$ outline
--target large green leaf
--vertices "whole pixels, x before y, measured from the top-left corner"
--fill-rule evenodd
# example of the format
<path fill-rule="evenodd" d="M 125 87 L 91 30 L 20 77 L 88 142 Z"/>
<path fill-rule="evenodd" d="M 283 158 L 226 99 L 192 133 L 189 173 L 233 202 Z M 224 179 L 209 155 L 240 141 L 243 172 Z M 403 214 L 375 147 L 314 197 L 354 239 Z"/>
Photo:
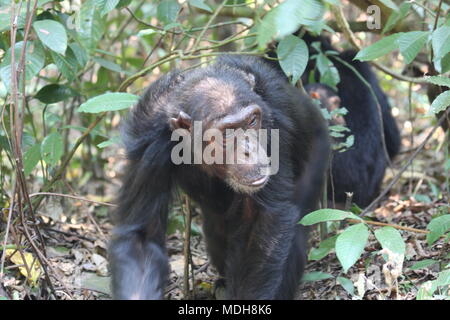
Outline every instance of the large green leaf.
<path fill-rule="evenodd" d="M 399 231 L 392 227 L 387 226 L 377 230 L 374 232 L 375 236 L 383 248 L 400 255 L 404 255 L 406 247 L 404 242 Z"/>
<path fill-rule="evenodd" d="M 24 172 L 25 176 L 28 176 L 37 164 L 41 158 L 41 148 L 40 144 L 35 144 L 29 148 L 28 149 L 24 154 L 23 156 L 23 160 Z"/>
<path fill-rule="evenodd" d="M 43 141 L 41 147 L 41 154 L 42 158 L 47 164 L 51 166 L 55 166 L 60 159 L 63 153 L 63 138 L 58 132 L 54 132 L 47 136 Z"/>
<path fill-rule="evenodd" d="M 90 99 L 81 105 L 78 110 L 79 112 L 94 113 L 98 113 L 108 111 L 113 111 L 125 109 L 130 107 L 135 104 L 139 100 L 138 96 L 126 93 L 108 93 L 101 95 Z"/>
<path fill-rule="evenodd" d="M 367 226 L 363 223 L 360 223 L 349 227 L 337 237 L 335 248 L 337 256 L 345 272 L 357 261 L 363 252 L 368 239 L 369 233 Z"/>
<path fill-rule="evenodd" d="M 120 73 L 125 71 L 121 68 L 121 66 L 115 63 L 105 59 L 97 57 L 93 57 L 93 60 L 105 68 L 114 72 L 117 72 Z"/>
<path fill-rule="evenodd" d="M 352 213 L 335 209 L 321 209 L 310 213 L 305 216 L 301 219 L 299 223 L 306 226 L 326 221 L 333 221 L 342 220 L 348 218 L 358 219 L 360 220 L 362 219 Z"/>
<path fill-rule="evenodd" d="M 434 219 L 428 224 L 427 229 L 430 231 L 427 235 L 427 241 L 429 245 L 430 245 L 440 238 L 445 233 L 450 230 L 450 214 L 440 216 Z"/>
<path fill-rule="evenodd" d="M 395 3 L 391 0 L 380 0 L 380 2 L 381 2 L 386 6 L 391 9 L 395 11 L 398 11 L 399 9 Z"/>
<path fill-rule="evenodd" d="M 430 107 L 430 108 L 429 112 L 435 114 L 436 114 L 446 109 L 450 104 L 450 91 L 445 91 L 437 96 L 433 101 Z"/>
<path fill-rule="evenodd" d="M 205 2 L 205 0 L 190 0 L 188 1 L 190 5 L 209 12 L 212 12 L 212 10 Z"/>
<path fill-rule="evenodd" d="M 157 16 L 160 21 L 167 25 L 167 24 L 174 23 L 176 20 L 178 13 L 180 9 L 180 6 L 176 0 L 162 0 L 159 4 L 157 8 Z"/>
<path fill-rule="evenodd" d="M 405 59 L 405 62 L 408 64 L 412 62 L 415 58 L 424 45 L 428 38 L 430 33 L 426 31 L 415 31 L 403 33 L 398 37 L 397 41 L 401 53 Z"/>
<path fill-rule="evenodd" d="M 401 34 L 397 33 L 389 36 L 385 37 L 369 46 L 365 48 L 358 52 L 354 59 L 360 60 L 361 61 L 365 61 L 374 60 L 398 48 L 397 40 Z"/>
<path fill-rule="evenodd" d="M 322 19 L 325 10 L 322 2 L 318 0 L 305 0 L 301 1 L 295 0 L 287 0 L 270 11 L 264 18 L 258 31 L 258 43 L 260 47 L 264 47 L 266 43 L 276 38 L 281 39 L 297 30 L 301 25 L 312 26 Z"/>
<path fill-rule="evenodd" d="M 432 35 L 432 45 L 434 54 L 434 58 L 435 60 L 440 59 L 450 52 L 450 26 L 441 26 L 434 31 Z"/>
<path fill-rule="evenodd" d="M 74 79 L 78 70 L 78 64 L 76 59 L 71 49 L 70 48 L 66 51 L 66 55 L 65 57 L 55 52 L 51 51 L 50 52 L 53 61 L 58 68 L 58 69 L 64 76 L 64 77 L 70 81 Z"/>
<path fill-rule="evenodd" d="M 31 80 L 44 66 L 45 62 L 45 53 L 43 49 L 41 44 L 37 41 L 28 41 L 27 44 L 25 62 L 26 69 L 25 69 L 27 81 Z M 0 65 L 0 77 L 3 82 L 9 91 L 11 80 L 11 49 L 9 49 L 4 57 L 3 61 Z M 16 43 L 14 53 L 15 51 L 15 57 L 16 67 L 19 63 L 23 46 L 23 41 Z"/>
<path fill-rule="evenodd" d="M 292 35 L 290 35 L 281 40 L 277 48 L 277 56 L 278 56 L 280 65 L 284 72 L 288 77 L 292 77 L 291 83 L 295 84 L 299 80 L 303 73 L 307 65 L 309 56 L 308 49 L 305 42 L 297 37 Z"/>
<path fill-rule="evenodd" d="M 78 31 L 78 36 L 79 40 L 83 46 L 85 48 L 89 51 L 91 51 L 97 47 L 98 42 L 102 36 L 104 32 L 104 19 L 101 15 L 101 9 L 98 8 L 96 4 L 96 0 L 89 0 L 84 2 L 80 9 L 80 11 L 77 16 L 76 22 L 76 26 Z"/>
<path fill-rule="evenodd" d="M 398 11 L 393 11 L 389 17 L 384 27 L 382 32 L 383 34 L 390 31 L 392 29 L 400 22 L 406 17 L 412 4 L 408 2 L 403 2 L 400 6 L 400 7 Z"/>
<path fill-rule="evenodd" d="M 436 280 L 436 286 L 449 286 L 450 284 L 450 270 L 445 270 L 441 272 L 440 272 L 437 279 Z"/>
<path fill-rule="evenodd" d="M 34 97 L 46 104 L 56 103 L 67 99 L 74 96 L 78 95 L 78 93 L 69 87 L 64 85 L 56 84 L 49 84 L 40 89 Z"/>
<path fill-rule="evenodd" d="M 69 47 L 72 51 L 75 58 L 78 63 L 79 67 L 83 68 L 84 67 L 85 67 L 89 59 L 89 55 L 85 49 L 77 43 L 73 43 L 69 44 Z"/>
<path fill-rule="evenodd" d="M 2 0 L 4 1 L 0 1 L 0 32 L 6 31 L 10 29 L 11 15 L 11 1 L 7 0 Z M 17 28 L 20 29 L 24 28 L 25 24 L 26 15 L 27 9 L 27 5 L 21 5 L 20 8 L 20 13 L 16 22 L 17 24 Z M 38 0 L 37 7 L 38 8 L 42 7 L 42 5 L 51 1 L 52 0 Z M 19 7 L 16 3 L 16 11 Z M 14 14 L 17 15 L 17 12 Z"/>
<path fill-rule="evenodd" d="M 96 4 L 99 9 L 102 16 L 106 15 L 108 13 L 112 10 L 118 5 L 119 1 L 120 0 L 96 0 Z"/>
<path fill-rule="evenodd" d="M 426 81 L 432 83 L 436 85 L 450 87 L 450 78 L 442 76 L 432 76 L 426 78 Z"/>
<path fill-rule="evenodd" d="M 67 46 L 67 36 L 66 31 L 63 25 L 56 21 L 52 20 L 40 20 L 33 23 L 33 27 L 38 36 L 42 43 L 52 50 L 64 56 Z"/>

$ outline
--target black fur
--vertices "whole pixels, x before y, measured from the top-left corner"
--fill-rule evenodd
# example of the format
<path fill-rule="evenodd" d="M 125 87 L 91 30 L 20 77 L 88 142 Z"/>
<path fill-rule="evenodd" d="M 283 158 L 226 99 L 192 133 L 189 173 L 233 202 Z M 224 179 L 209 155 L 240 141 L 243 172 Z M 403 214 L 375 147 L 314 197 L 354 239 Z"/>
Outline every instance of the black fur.
<path fill-rule="evenodd" d="M 117 299 L 162 299 L 169 269 L 165 249 L 165 236 L 168 210 L 173 189 L 178 185 L 201 207 L 204 218 L 204 230 L 211 261 L 226 280 L 226 297 L 233 299 L 282 299 L 293 298 L 301 277 L 306 259 L 306 229 L 297 223 L 303 215 L 316 208 L 323 183 L 329 157 L 329 145 L 327 127 L 317 108 L 306 95 L 289 85 L 284 76 L 259 58 L 232 55 L 222 57 L 211 66 L 182 73 L 171 72 L 152 84 L 132 111 L 124 127 L 124 140 L 129 162 L 118 201 L 119 205 L 116 215 L 116 226 L 110 249 L 113 295 Z M 192 89 L 197 81 L 207 77 L 214 77 L 224 80 L 235 88 L 237 93 L 236 109 L 253 102 L 263 107 L 262 127 L 268 129 L 279 129 L 280 145 L 280 169 L 259 192 L 249 195 L 236 193 L 220 179 L 206 175 L 197 165 L 175 165 L 171 163 L 170 156 L 172 145 L 168 120 L 182 110 L 197 120 L 217 112 L 212 105 L 200 100 L 194 105 L 184 103 L 192 98 Z M 254 90 L 249 86 L 246 75 L 254 78 Z"/>

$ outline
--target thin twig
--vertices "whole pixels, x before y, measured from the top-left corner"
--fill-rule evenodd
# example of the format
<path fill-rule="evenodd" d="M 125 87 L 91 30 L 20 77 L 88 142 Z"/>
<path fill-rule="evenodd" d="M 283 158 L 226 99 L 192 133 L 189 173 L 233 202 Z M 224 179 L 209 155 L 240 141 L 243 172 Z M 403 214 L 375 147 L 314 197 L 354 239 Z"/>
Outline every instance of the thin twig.
<path fill-rule="evenodd" d="M 375 221 L 362 220 L 354 219 L 348 219 L 347 221 L 351 222 L 352 223 L 364 223 L 372 225 L 381 226 L 385 226 L 394 227 L 392 228 L 403 230 L 418 233 L 427 234 L 430 232 L 426 230 L 425 230 L 408 227 L 392 224 L 379 222 Z"/>
<path fill-rule="evenodd" d="M 212 22 L 214 20 L 225 5 L 227 1 L 228 0 L 223 0 L 221 4 L 217 7 L 207 23 L 203 28 L 203 29 L 197 38 L 197 39 L 192 48 L 192 51 L 195 51 L 197 48 L 204 35 L 208 29 Z"/>
<path fill-rule="evenodd" d="M 102 205 L 107 206 L 116 207 L 117 205 L 111 203 L 98 201 L 92 200 L 85 198 L 77 196 L 65 194 L 58 193 L 44 192 L 36 192 L 38 193 L 29 194 L 30 198 L 37 196 L 43 195 L 52 196 L 64 197 L 73 199 L 87 202 Z"/>
<path fill-rule="evenodd" d="M 185 221 L 185 225 L 184 248 L 184 283 L 183 290 L 185 300 L 190 299 L 189 278 L 189 258 L 191 253 L 190 250 L 191 223 L 192 214 L 191 210 L 189 197 L 183 193 L 184 202 L 183 209 Z M 194 285 L 194 278 L 193 280 L 193 287 Z"/>

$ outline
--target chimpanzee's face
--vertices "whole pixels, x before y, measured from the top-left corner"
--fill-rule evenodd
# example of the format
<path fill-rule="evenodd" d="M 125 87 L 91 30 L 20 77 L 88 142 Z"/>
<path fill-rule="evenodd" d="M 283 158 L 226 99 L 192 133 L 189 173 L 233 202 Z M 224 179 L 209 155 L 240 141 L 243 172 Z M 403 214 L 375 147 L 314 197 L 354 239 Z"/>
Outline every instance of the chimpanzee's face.
<path fill-rule="evenodd" d="M 177 118 L 170 118 L 171 129 L 185 129 L 191 134 L 192 142 L 197 136 L 200 131 L 201 146 L 199 150 L 192 148 L 193 154 L 201 152 L 201 169 L 209 175 L 218 177 L 224 181 L 237 192 L 249 194 L 256 192 L 266 184 L 269 178 L 269 163 L 265 145 L 260 142 L 268 139 L 260 139 L 260 132 L 262 120 L 262 109 L 255 103 L 238 109 L 234 112 L 223 116 L 199 122 L 193 121 L 188 114 L 181 111 Z"/>

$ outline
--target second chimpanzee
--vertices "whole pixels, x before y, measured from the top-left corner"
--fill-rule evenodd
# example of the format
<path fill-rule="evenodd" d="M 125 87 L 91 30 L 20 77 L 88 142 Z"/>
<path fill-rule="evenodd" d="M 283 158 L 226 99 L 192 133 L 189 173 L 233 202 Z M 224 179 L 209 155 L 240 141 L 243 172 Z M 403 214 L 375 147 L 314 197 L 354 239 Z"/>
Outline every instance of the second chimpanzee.
<path fill-rule="evenodd" d="M 377 104 L 370 89 L 375 93 L 381 110 L 384 136 L 388 156 L 391 160 L 400 150 L 400 135 L 387 98 L 380 86 L 375 74 L 371 69 L 368 63 L 354 60 L 356 52 L 352 50 L 345 50 L 336 56 L 355 69 L 368 83 L 369 87 L 364 83 L 354 71 L 344 64 L 330 56 L 340 76 L 340 81 L 335 92 L 328 86 L 310 82 L 310 73 L 314 72 L 315 81 L 319 81 L 318 73 L 315 67 L 315 60 L 310 60 L 302 79 L 306 89 L 310 94 L 315 92 L 326 108 L 337 103 L 341 107 L 345 107 L 348 111 L 343 120 L 354 136 L 354 145 L 348 150 L 344 152 L 335 152 L 332 157 L 330 175 L 328 181 L 328 196 L 330 201 L 334 200 L 338 207 L 342 208 L 346 202 L 347 193 L 353 193 L 352 201 L 362 207 L 367 206 L 378 195 L 380 187 L 388 162 L 383 146 L 380 119 Z M 327 37 L 316 37 L 307 33 L 302 37 L 308 46 L 311 56 L 317 53 L 312 44 L 319 41 L 322 52 L 336 51 Z"/>
<path fill-rule="evenodd" d="M 213 65 L 184 72 L 173 71 L 153 83 L 132 111 L 124 127 L 124 141 L 129 161 L 120 193 L 114 234 L 110 249 L 113 295 L 116 299 L 163 299 L 169 269 L 165 246 L 165 237 L 168 212 L 174 189 L 179 186 L 201 207 L 204 218 L 204 231 L 210 260 L 226 282 L 226 299 L 288 299 L 293 298 L 303 272 L 306 256 L 306 229 L 297 223 L 303 215 L 315 209 L 318 202 L 329 159 L 328 131 L 320 112 L 308 96 L 290 85 L 282 73 L 258 58 L 232 55 L 220 57 Z M 205 135 L 196 148 L 178 150 L 178 143 L 171 138 L 176 131 L 189 142 L 197 137 L 196 128 L 205 131 L 212 129 L 220 136 Z M 261 149 L 262 140 L 248 139 L 238 140 L 231 129 L 241 130 L 268 131 L 267 145 Z M 244 150 L 226 163 L 210 163 L 201 156 L 207 154 L 217 156 L 229 150 Z M 267 158 L 278 159 L 278 170 L 268 170 Z M 194 163 L 174 161 L 174 154 L 186 159 L 194 158 Z"/>

